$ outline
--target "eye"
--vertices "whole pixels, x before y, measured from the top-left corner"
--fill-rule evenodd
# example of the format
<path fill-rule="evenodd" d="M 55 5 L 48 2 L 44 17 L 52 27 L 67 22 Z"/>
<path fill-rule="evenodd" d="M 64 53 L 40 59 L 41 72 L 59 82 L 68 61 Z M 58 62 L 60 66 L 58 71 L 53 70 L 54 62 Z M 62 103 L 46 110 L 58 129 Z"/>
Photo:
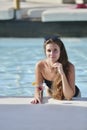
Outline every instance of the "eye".
<path fill-rule="evenodd" d="M 49 50 L 48 48 L 47 52 L 51 52 L 50 48 Z"/>
<path fill-rule="evenodd" d="M 54 51 L 55 52 L 59 51 L 55 48 Z"/>

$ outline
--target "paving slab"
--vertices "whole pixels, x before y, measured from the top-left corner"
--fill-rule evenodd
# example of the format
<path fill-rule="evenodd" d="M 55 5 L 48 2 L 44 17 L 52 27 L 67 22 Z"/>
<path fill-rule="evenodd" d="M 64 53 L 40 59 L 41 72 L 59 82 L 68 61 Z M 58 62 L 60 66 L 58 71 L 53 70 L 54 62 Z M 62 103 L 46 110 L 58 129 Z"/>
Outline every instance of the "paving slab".
<path fill-rule="evenodd" d="M 40 1 L 36 2 L 32 0 L 31 2 L 29 1 L 22 0 L 20 3 L 20 9 L 15 11 L 14 14 L 14 19 L 12 15 L 13 20 L 9 20 L 7 13 L 5 17 L 4 13 L 2 13 L 3 19 L 1 17 L 0 24 L 0 37 L 7 37 L 5 36 L 14 37 L 39 37 L 46 36 L 43 34 L 51 34 L 49 33 L 59 34 L 66 37 L 66 36 L 70 37 L 75 36 L 87 36 L 87 18 L 86 16 L 87 12 L 87 8 L 83 9 L 76 9 L 76 4 L 67 4 L 53 3 L 51 2 L 49 3 L 48 4 L 46 0 L 43 2 Z M 5 0 L 0 2 L 0 9 L 2 9 L 1 11 L 7 8 L 12 8 L 14 11 L 14 5 L 12 1 L 6 0 L 6 3 Z M 33 32 L 33 30 L 37 30 L 37 32 Z M 12 12 L 10 13 L 13 14 Z M 9 21 L 6 20 L 8 19 Z M 25 29 L 25 34 L 24 32 Z M 71 27 L 71 31 L 70 29 Z"/>
<path fill-rule="evenodd" d="M 14 9 L 12 8 L 7 8 L 5 9 L 0 9 L 0 20 L 10 20 L 14 18 Z"/>
<path fill-rule="evenodd" d="M 81 99 L 75 99 L 71 101 L 54 101 L 54 103 L 52 103 L 52 99 L 46 99 L 44 100 L 46 101 L 50 100 L 50 102 L 49 104 L 45 102 L 46 103 L 42 104 L 31 104 L 29 103 L 32 98 L 14 98 L 10 97 L 12 98 L 0 98 L 0 128 L 2 130 L 35 130 L 33 129 L 40 130 L 61 130 L 87 130 L 87 99 L 85 98 Z M 2 100 L 4 103 L 1 102 Z M 19 105 L 18 103 L 19 101 Z"/>
<path fill-rule="evenodd" d="M 56 21 L 54 22 L 61 21 L 87 21 L 87 8 L 86 10 L 82 9 L 84 10 L 80 9 L 79 10 L 74 8 L 72 9 L 67 8 L 61 9 L 63 8 L 59 9 L 50 9 L 42 12 L 41 18 L 42 22 L 51 22 Z"/>

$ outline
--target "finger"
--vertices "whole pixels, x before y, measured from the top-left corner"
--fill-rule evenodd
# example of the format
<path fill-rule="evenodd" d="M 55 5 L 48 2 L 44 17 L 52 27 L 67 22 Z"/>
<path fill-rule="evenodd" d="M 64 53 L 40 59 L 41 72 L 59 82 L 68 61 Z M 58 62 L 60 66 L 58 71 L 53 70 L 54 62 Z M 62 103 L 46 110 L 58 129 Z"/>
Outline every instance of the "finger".
<path fill-rule="evenodd" d="M 58 67 L 60 63 L 56 62 L 58 63 L 55 63 L 54 62 L 53 67 Z"/>
<path fill-rule="evenodd" d="M 39 100 L 35 99 L 30 102 L 33 104 L 37 104 L 39 102 L 37 101 Z"/>
<path fill-rule="evenodd" d="M 36 104 L 40 103 L 38 102 L 40 101 L 36 100 Z"/>
<path fill-rule="evenodd" d="M 30 103 L 34 104 L 35 102 L 33 99 Z"/>
<path fill-rule="evenodd" d="M 31 101 L 32 104 L 36 104 L 41 103 L 41 100 L 38 98 Z"/>
<path fill-rule="evenodd" d="M 38 103 L 41 103 L 41 100 L 39 98 L 37 99 Z"/>

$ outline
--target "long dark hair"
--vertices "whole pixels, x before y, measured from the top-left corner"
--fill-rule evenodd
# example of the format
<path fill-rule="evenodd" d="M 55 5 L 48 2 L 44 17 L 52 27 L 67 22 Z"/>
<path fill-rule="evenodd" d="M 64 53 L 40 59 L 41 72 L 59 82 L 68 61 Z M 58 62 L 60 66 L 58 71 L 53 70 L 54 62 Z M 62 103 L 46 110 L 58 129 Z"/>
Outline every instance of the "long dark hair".
<path fill-rule="evenodd" d="M 62 64 L 64 72 L 66 76 L 67 77 L 68 77 L 69 67 L 69 65 L 67 53 L 64 45 L 60 38 L 57 36 L 53 37 L 55 36 L 51 37 L 50 37 L 46 39 L 45 38 L 44 45 L 44 50 L 46 54 L 46 45 L 50 44 L 54 44 L 54 43 L 58 45 L 60 49 L 60 59 L 59 57 L 58 62 Z M 62 82 L 61 77 L 58 73 L 55 77 L 54 81 L 53 82 L 52 87 L 50 91 L 50 95 L 51 94 L 53 98 L 60 99 L 64 99 L 63 91 L 62 86 Z"/>

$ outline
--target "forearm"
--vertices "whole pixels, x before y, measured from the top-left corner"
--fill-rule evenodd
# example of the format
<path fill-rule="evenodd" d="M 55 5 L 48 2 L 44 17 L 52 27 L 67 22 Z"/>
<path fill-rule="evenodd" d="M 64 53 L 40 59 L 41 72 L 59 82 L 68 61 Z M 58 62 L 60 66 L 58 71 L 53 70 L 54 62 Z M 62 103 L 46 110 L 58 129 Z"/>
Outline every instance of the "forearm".
<path fill-rule="evenodd" d="M 73 90 L 69 84 L 67 79 L 64 73 L 61 75 L 63 87 L 63 93 L 65 98 L 69 100 L 72 99 L 73 95 L 74 95 L 74 91 Z"/>
<path fill-rule="evenodd" d="M 43 92 L 43 90 L 40 90 L 37 86 L 35 89 L 35 98 L 38 98 L 42 100 Z"/>

